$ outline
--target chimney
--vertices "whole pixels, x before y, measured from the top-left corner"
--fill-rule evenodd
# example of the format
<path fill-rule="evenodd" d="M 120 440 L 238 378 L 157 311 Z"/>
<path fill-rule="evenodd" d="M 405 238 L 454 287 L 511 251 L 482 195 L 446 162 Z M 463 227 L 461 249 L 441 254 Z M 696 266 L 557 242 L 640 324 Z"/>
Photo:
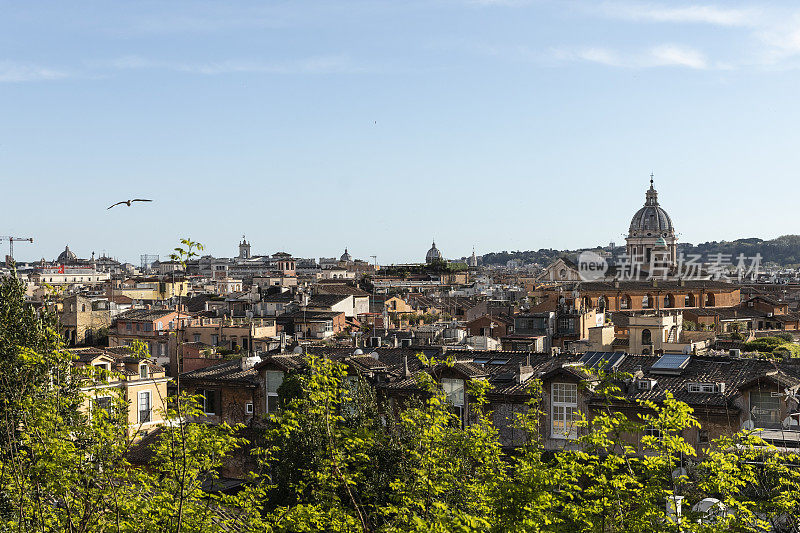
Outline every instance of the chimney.
<path fill-rule="evenodd" d="M 411 376 L 411 373 L 409 369 L 408 361 L 408 357 L 405 353 L 403 356 L 403 376 L 407 378 Z"/>

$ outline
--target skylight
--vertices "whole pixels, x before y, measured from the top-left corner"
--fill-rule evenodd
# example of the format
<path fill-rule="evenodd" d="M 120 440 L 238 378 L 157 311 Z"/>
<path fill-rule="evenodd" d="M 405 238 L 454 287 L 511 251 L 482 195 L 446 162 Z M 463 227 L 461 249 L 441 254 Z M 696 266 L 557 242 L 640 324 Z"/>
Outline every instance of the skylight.
<path fill-rule="evenodd" d="M 656 361 L 651 368 L 652 372 L 673 373 L 680 374 L 687 366 L 691 358 L 691 354 L 665 354 Z"/>

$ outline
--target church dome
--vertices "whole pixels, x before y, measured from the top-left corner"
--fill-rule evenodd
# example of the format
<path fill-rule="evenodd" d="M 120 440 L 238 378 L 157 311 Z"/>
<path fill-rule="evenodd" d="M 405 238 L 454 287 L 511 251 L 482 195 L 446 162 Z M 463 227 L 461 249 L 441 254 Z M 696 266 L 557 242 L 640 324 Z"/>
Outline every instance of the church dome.
<path fill-rule="evenodd" d="M 651 183 L 650 188 L 646 193 L 646 201 L 644 206 L 636 212 L 631 221 L 629 232 L 629 236 L 660 236 L 665 237 L 674 235 L 674 228 L 670 217 L 666 211 L 658 205 L 657 192 L 653 186 L 653 181 L 651 177 Z"/>
<path fill-rule="evenodd" d="M 352 262 L 352 258 L 350 254 L 348 252 L 347 248 L 345 248 L 344 252 L 340 258 L 340 262 Z"/>
<path fill-rule="evenodd" d="M 77 256 L 71 251 L 67 245 L 62 253 L 58 257 L 56 262 L 62 264 L 71 264 L 77 262 Z"/>
<path fill-rule="evenodd" d="M 426 263 L 431 263 L 438 260 L 442 260 L 442 255 L 436 246 L 434 241 L 431 248 L 429 250 L 426 255 Z"/>

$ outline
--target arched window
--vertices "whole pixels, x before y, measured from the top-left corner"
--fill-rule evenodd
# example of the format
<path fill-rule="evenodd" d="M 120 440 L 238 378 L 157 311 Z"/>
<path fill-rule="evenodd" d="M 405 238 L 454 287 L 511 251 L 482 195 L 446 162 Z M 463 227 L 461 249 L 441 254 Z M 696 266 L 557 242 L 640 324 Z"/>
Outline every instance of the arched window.
<path fill-rule="evenodd" d="M 631 301 L 629 296 L 625 295 L 620 297 L 620 309 L 630 309 L 631 305 Z"/>
<path fill-rule="evenodd" d="M 647 346 L 652 344 L 652 338 L 651 331 L 648 329 L 643 329 L 642 332 L 642 344 L 643 346 Z"/>
<path fill-rule="evenodd" d="M 685 296 L 685 302 L 684 306 L 687 307 L 696 307 L 696 298 L 694 294 L 690 293 Z"/>
<path fill-rule="evenodd" d="M 648 295 L 643 296 L 642 301 L 642 307 L 646 309 L 653 308 L 654 304 L 654 300 L 652 296 L 648 294 Z"/>
<path fill-rule="evenodd" d="M 604 311 L 608 306 L 608 301 L 607 297 L 603 295 L 599 297 L 598 302 L 598 308 L 602 311 Z"/>
<path fill-rule="evenodd" d="M 711 307 L 715 306 L 715 297 L 713 293 L 707 293 L 706 296 L 706 300 L 705 304 L 707 307 Z"/>
<path fill-rule="evenodd" d="M 673 295 L 669 294 L 665 296 L 664 301 L 664 307 L 667 308 L 671 308 L 675 307 L 675 300 Z"/>

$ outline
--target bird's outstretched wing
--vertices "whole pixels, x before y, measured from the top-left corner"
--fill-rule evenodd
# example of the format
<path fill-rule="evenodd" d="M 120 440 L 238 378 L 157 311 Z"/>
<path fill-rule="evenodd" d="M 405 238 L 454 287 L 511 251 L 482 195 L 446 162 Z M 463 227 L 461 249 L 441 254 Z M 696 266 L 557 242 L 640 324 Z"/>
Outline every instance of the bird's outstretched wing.
<path fill-rule="evenodd" d="M 118 205 L 122 204 L 126 204 L 126 202 L 125 201 L 121 201 L 114 204 L 113 204 L 107 208 L 107 210 L 112 208 Z"/>
<path fill-rule="evenodd" d="M 154 200 L 146 199 L 132 199 L 131 202 L 151 202 Z"/>

